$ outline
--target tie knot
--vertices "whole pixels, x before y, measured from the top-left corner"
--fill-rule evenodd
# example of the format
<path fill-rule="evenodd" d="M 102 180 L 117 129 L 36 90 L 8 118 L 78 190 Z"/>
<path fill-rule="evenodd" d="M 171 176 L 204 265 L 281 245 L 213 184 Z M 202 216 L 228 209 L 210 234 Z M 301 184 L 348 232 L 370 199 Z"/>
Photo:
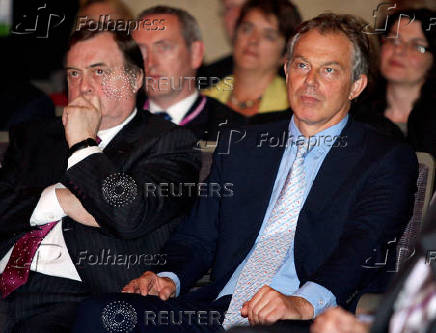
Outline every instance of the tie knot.
<path fill-rule="evenodd" d="M 301 140 L 296 142 L 297 148 L 297 156 L 302 157 L 314 147 L 310 145 L 308 140 Z"/>

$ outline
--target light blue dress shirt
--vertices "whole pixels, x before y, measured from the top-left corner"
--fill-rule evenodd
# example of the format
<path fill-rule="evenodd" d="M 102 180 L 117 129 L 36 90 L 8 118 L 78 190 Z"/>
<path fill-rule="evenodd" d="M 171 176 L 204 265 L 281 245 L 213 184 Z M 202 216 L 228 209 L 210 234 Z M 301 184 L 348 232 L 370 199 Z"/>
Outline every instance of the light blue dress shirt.
<path fill-rule="evenodd" d="M 308 281 L 299 289 L 300 282 L 297 276 L 294 261 L 294 242 L 291 243 L 283 264 L 273 278 L 269 286 L 282 294 L 302 297 L 311 303 L 314 308 L 314 317 L 321 313 L 327 308 L 332 306 L 336 306 L 336 298 L 329 290 L 318 284 Z M 288 174 L 296 157 L 297 150 L 296 141 L 305 139 L 295 124 L 293 116 L 289 126 L 289 139 L 283 155 L 273 189 L 269 204 L 265 214 L 259 234 L 253 247 L 245 259 L 237 268 L 228 282 L 219 294 L 217 299 L 225 295 L 233 294 L 235 288 L 240 274 L 247 261 L 264 230 L 266 224 L 271 214 L 273 208 L 285 183 Z M 306 180 L 306 186 L 303 199 L 303 205 L 311 189 L 314 180 L 327 154 L 335 143 L 335 139 L 339 137 L 341 132 L 348 120 L 348 115 L 339 123 L 330 127 L 310 138 L 311 145 L 314 144 L 313 148 L 306 154 L 304 161 L 304 165 Z M 180 282 L 178 278 L 174 273 L 168 272 L 162 272 L 157 275 L 164 276 L 171 278 L 175 283 L 177 288 L 176 296 L 180 291 Z"/>

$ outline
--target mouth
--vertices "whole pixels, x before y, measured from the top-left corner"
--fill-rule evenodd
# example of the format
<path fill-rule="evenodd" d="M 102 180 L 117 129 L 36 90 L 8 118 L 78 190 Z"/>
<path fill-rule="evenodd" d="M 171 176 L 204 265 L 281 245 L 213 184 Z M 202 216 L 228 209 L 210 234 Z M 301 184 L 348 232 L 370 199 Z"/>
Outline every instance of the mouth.
<path fill-rule="evenodd" d="M 244 55 L 247 55 L 253 57 L 258 57 L 258 53 L 254 51 L 247 49 L 246 48 L 243 52 Z"/>
<path fill-rule="evenodd" d="M 320 100 L 317 98 L 313 96 L 309 95 L 303 95 L 299 97 L 304 104 L 306 104 L 310 105 L 318 103 Z"/>
<path fill-rule="evenodd" d="M 390 66 L 394 67 L 405 68 L 405 65 L 402 63 L 396 60 L 390 60 L 389 63 Z"/>

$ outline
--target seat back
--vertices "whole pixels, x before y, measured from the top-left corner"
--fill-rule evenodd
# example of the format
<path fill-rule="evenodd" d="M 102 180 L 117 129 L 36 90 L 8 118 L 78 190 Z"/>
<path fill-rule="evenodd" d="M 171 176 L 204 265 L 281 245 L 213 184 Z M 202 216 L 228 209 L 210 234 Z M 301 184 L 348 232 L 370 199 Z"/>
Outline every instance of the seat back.
<path fill-rule="evenodd" d="M 417 182 L 417 191 L 415 194 L 415 198 L 413 214 L 406 228 L 397 245 L 397 253 L 395 266 L 395 270 L 398 271 L 403 264 L 414 254 L 416 241 L 421 231 L 423 218 L 432 196 L 433 190 L 435 171 L 435 162 L 431 155 L 427 153 L 417 153 L 419 165 L 419 174 Z"/>
<path fill-rule="evenodd" d="M 9 135 L 8 131 L 0 131 L 0 166 L 1 168 L 1 163 L 3 160 L 4 155 L 7 149 L 9 142 Z"/>

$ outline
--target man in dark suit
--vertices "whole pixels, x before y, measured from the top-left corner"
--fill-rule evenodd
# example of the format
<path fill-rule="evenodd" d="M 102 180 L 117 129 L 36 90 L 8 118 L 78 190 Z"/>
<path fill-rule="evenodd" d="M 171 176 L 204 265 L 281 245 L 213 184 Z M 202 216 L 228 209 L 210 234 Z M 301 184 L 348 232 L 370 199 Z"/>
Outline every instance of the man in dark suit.
<path fill-rule="evenodd" d="M 0 287 L 2 296 L 11 306 L 11 326 L 17 332 L 66 332 L 71 323 L 76 303 L 91 294 L 116 291 L 146 269 L 165 263 L 166 257 L 159 251 L 182 215 L 189 209 L 194 196 L 186 194 L 184 186 L 176 197 L 160 190 L 165 187 L 198 181 L 199 159 L 193 148 L 196 140 L 191 132 L 135 107 L 138 91 L 142 91 L 144 74 L 141 52 L 132 38 L 124 32 L 97 30 L 86 26 L 73 33 L 66 63 L 67 69 L 69 104 L 64 110 L 62 119 L 22 125 L 12 130 L 10 144 L 0 174 Z"/>
<path fill-rule="evenodd" d="M 376 271 L 362 267 L 372 250 L 385 244 L 403 231 L 411 215 L 417 176 L 417 159 L 411 148 L 383 136 L 348 117 L 351 100 L 357 97 L 366 86 L 368 63 L 367 35 L 361 33 L 362 25 L 354 16 L 324 14 L 302 24 L 291 42 L 286 66 L 288 95 L 293 114 L 291 121 L 253 127 L 242 133 L 232 131 L 219 142 L 209 180 L 209 184 L 232 184 L 233 196 L 213 195 L 198 200 L 189 216 L 162 250 L 168 254 L 166 265 L 153 272 L 146 272 L 123 288 L 124 294 L 102 296 L 90 299 L 81 306 L 75 326 L 76 332 L 90 331 L 99 332 L 114 328 L 113 312 L 126 314 L 124 324 L 139 332 L 211 332 L 242 324 L 269 324 L 286 319 L 312 319 L 327 308 L 339 304 L 350 308 L 375 275 Z M 189 292 L 199 278 L 211 268 L 211 285 Z M 132 324 L 133 310 L 138 320 Z"/>
<path fill-rule="evenodd" d="M 183 125 L 191 129 L 199 139 L 208 140 L 216 140 L 218 133 L 226 125 L 238 125 L 244 120 L 242 116 L 216 100 L 200 94 L 197 89 L 201 82 L 195 82 L 196 71 L 201 64 L 204 53 L 204 45 L 198 23 L 194 17 L 184 10 L 165 6 L 157 6 L 145 10 L 139 16 L 140 23 L 139 28 L 134 30 L 132 34 L 142 51 L 147 75 L 146 80 L 146 91 L 148 98 L 145 104 L 145 108 L 166 118 L 179 125 Z M 232 89 L 232 82 L 228 82 L 228 89 Z"/>
<path fill-rule="evenodd" d="M 360 321 L 356 317 L 340 308 L 332 308 L 316 319 L 311 328 L 311 333 L 359 333 L 406 332 L 425 332 L 429 333 L 436 332 L 436 310 L 435 305 L 436 297 L 436 195 L 427 212 L 425 219 L 421 236 L 417 243 L 415 255 L 407 262 L 401 271 L 378 307 L 374 320 L 367 322 Z"/>

